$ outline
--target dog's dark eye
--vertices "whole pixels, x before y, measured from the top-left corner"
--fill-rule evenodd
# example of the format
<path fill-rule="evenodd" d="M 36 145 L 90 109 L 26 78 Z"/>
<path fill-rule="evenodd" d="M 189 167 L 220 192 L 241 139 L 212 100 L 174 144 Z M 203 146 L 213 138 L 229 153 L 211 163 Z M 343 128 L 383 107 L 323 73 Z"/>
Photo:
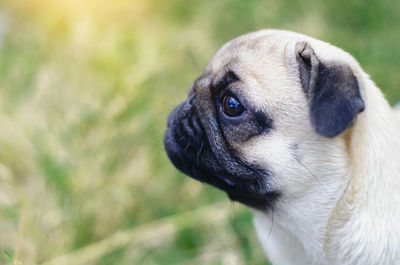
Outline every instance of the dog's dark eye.
<path fill-rule="evenodd" d="M 245 109 L 241 103 L 237 98 L 230 94 L 227 94 L 223 97 L 222 102 L 222 109 L 225 114 L 230 117 L 236 117 L 242 115 L 245 111 Z"/>

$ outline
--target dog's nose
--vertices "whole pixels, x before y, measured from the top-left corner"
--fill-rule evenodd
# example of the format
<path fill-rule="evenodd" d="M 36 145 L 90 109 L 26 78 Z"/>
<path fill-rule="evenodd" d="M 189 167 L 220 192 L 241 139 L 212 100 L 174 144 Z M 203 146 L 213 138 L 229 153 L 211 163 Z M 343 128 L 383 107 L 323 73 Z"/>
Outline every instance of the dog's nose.
<path fill-rule="evenodd" d="M 193 94 L 189 96 L 189 98 L 182 103 L 176 107 L 174 109 L 170 114 L 168 117 L 167 124 L 167 128 L 169 128 L 173 125 L 173 121 L 176 120 L 180 120 L 184 118 L 190 112 L 193 107 L 194 102 L 195 98 L 195 94 Z"/>
<path fill-rule="evenodd" d="M 193 105 L 195 98 L 193 94 L 186 101 L 176 108 L 170 116 L 169 126 L 174 132 L 177 143 L 187 154 L 192 153 L 196 153 L 197 149 L 201 147 L 203 143 L 204 137 L 204 131 L 196 108 L 197 107 Z"/>

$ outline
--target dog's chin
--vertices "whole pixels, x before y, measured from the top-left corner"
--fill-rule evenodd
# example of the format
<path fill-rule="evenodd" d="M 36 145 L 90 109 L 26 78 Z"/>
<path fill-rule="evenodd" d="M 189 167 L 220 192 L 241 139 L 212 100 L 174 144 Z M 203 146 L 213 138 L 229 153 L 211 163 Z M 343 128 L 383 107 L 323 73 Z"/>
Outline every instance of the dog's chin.
<path fill-rule="evenodd" d="M 240 202 L 248 206 L 259 209 L 269 209 L 278 196 L 277 192 L 273 191 L 265 185 L 264 172 L 257 175 L 253 172 L 249 172 L 248 176 L 233 175 L 228 171 L 218 158 L 228 154 L 221 154 L 215 155 L 212 151 L 198 118 L 192 113 L 188 112 L 188 103 L 183 103 L 174 110 L 169 117 L 168 128 L 164 137 L 164 144 L 168 156 L 175 167 L 187 175 L 202 182 L 207 183 L 225 191 L 231 200 Z M 245 168 L 250 166 L 238 160 L 237 164 Z M 181 114 L 186 112 L 186 116 Z"/>

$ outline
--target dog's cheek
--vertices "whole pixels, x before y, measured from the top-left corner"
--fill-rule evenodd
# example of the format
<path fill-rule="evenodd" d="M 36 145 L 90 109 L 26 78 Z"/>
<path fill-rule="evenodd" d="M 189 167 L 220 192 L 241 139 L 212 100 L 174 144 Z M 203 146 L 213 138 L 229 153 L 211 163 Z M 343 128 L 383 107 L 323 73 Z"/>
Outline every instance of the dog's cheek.
<path fill-rule="evenodd" d="M 303 166 L 299 156 L 300 154 L 296 148 L 300 148 L 296 144 L 295 140 L 280 136 L 277 132 L 265 135 L 261 135 L 250 140 L 244 145 L 241 151 L 247 161 L 259 165 L 272 173 L 271 178 L 267 180 L 274 189 L 284 193 L 297 193 L 296 189 L 305 190 L 304 184 L 308 181 L 305 179 L 309 174 L 304 166 Z"/>
<path fill-rule="evenodd" d="M 272 177 L 268 181 L 276 188 L 280 188 L 282 180 L 280 176 L 284 171 L 284 167 L 290 162 L 290 155 L 286 147 L 287 143 L 281 138 L 277 137 L 273 134 L 262 135 L 254 137 L 242 145 L 241 152 L 243 155 L 245 160 L 251 163 L 256 164 L 269 171 L 272 172 Z"/>

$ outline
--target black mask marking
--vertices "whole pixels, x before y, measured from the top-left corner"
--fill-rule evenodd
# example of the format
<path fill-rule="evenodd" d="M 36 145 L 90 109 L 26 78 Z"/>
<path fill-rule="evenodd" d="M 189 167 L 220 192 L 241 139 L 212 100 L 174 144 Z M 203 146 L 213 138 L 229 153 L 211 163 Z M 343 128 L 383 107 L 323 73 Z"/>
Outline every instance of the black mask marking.
<path fill-rule="evenodd" d="M 225 191 L 232 200 L 238 201 L 252 207 L 263 209 L 269 208 L 278 197 L 278 192 L 272 190 L 268 183 L 272 173 L 257 165 L 246 162 L 235 151 L 227 141 L 226 132 L 230 131 L 224 127 L 218 117 L 210 85 L 211 76 L 205 76 L 196 81 L 194 91 L 188 99 L 173 110 L 168 119 L 168 128 L 165 135 L 164 141 L 167 153 L 172 162 L 179 170 L 192 177 L 215 186 Z M 242 141 L 250 135 L 266 131 L 266 128 L 270 128 L 271 121 L 260 113 L 254 113 L 254 120 L 252 124 L 248 123 L 236 132 L 246 136 L 241 138 Z M 231 74 L 220 86 L 224 86 L 233 80 Z"/>

